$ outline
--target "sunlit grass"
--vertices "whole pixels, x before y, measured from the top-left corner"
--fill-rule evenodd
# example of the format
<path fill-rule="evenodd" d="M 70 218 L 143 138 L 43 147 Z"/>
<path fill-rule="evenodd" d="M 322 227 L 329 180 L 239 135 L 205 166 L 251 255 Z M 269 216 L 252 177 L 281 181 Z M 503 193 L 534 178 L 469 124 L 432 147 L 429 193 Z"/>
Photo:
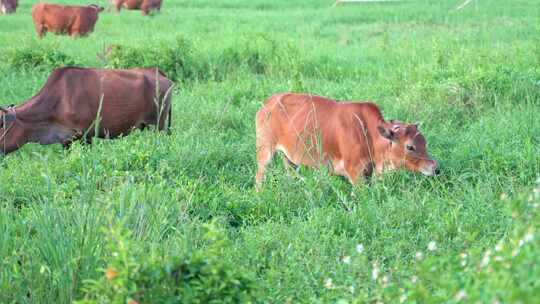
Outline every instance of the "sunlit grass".
<path fill-rule="evenodd" d="M 156 63 L 178 74 L 173 99 L 173 133 L 168 135 L 137 131 L 119 140 L 98 140 L 92 145 L 74 144 L 71 149 L 30 144 L 0 160 L 0 303 L 67 303 L 85 298 L 94 300 L 107 287 L 106 269 L 118 261 L 112 257 L 116 247 L 107 237 L 119 230 L 129 231 L 121 238 L 134 249 L 123 253 L 131 264 L 160 273 L 156 278 L 133 272 L 140 288 L 157 288 L 172 283 L 159 272 L 178 260 L 193 261 L 192 256 L 206 256 L 205 249 L 217 250 L 222 272 L 242 270 L 253 280 L 259 302 L 376 302 L 515 302 L 534 303 L 540 294 L 538 260 L 540 256 L 537 179 L 540 174 L 540 19 L 536 1 L 475 1 L 460 11 L 452 10 L 464 1 L 409 1 L 393 4 L 346 5 L 332 9 L 332 1 L 246 1 L 164 1 L 161 13 L 143 19 L 139 12 L 103 13 L 93 33 L 83 40 L 51 35 L 38 42 L 29 13 L 33 1 L 22 1 L 16 15 L 0 16 L 0 104 L 22 103 L 38 91 L 56 64 L 67 58 L 82 66 L 99 67 L 115 65 L 100 61 L 97 54 L 113 43 L 129 50 L 115 58 L 125 65 Z M 342 178 L 306 168 L 285 170 L 278 156 L 269 168 L 262 193 L 255 193 L 255 113 L 266 98 L 279 91 L 303 91 L 343 100 L 371 100 L 379 104 L 386 118 L 422 122 L 421 130 L 428 140 L 430 153 L 441 163 L 442 175 L 430 178 L 401 171 L 353 188 Z M 208 239 L 204 225 L 211 222 L 223 233 L 227 246 Z M 48 60 L 33 57 L 38 43 Z M 186 65 L 176 66 L 173 58 L 186 59 Z M 146 51 L 152 49 L 152 55 L 126 57 Z M 113 286 L 126 287 L 128 279 Z M 187 43 L 177 48 L 178 39 Z"/>

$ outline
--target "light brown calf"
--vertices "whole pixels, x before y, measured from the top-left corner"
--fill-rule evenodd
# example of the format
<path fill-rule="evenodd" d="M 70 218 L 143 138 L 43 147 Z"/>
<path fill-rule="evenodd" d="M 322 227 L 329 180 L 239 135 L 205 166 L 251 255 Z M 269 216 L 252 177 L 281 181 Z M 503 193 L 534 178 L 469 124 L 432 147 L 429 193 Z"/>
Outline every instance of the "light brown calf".
<path fill-rule="evenodd" d="M 282 152 L 285 163 L 315 167 L 328 164 L 334 173 L 346 177 L 351 183 L 355 183 L 360 175 L 369 176 L 374 172 L 379 173 L 404 167 L 408 170 L 418 172 L 428 176 L 436 174 L 437 162 L 427 154 L 425 137 L 418 131 L 418 125 L 404 123 L 397 121 L 385 121 L 377 105 L 369 102 L 339 102 L 319 96 L 289 93 L 272 95 L 256 114 L 256 141 L 258 169 L 256 176 L 256 188 L 260 190 L 266 168 L 276 151 Z"/>

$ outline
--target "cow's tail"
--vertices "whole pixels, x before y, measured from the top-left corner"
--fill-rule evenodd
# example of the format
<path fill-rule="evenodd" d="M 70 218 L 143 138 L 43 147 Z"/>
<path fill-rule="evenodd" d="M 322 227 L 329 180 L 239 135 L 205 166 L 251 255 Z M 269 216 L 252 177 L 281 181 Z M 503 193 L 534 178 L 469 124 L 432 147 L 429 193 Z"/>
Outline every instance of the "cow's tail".
<path fill-rule="evenodd" d="M 172 113 L 172 104 L 173 103 L 169 102 L 168 119 L 167 133 L 169 136 L 172 132 L 171 129 Z"/>

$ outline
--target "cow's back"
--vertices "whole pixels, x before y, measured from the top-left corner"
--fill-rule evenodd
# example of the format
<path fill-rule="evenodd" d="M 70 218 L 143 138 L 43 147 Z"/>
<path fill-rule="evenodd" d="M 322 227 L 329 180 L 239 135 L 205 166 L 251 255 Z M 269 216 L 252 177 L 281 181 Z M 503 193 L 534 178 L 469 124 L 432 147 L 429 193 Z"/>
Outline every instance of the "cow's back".
<path fill-rule="evenodd" d="M 42 89 L 41 100 L 47 100 L 56 104 L 48 104 L 49 108 L 53 109 L 54 123 L 83 132 L 89 129 L 98 115 L 98 109 L 102 108 L 99 113 L 101 136 L 115 137 L 121 134 L 127 134 L 132 127 L 155 123 L 157 116 L 157 107 L 155 103 L 156 81 L 150 75 L 139 70 L 124 70 L 90 69 L 70 67 L 55 70 L 50 78 L 56 78 L 48 82 L 47 88 Z"/>

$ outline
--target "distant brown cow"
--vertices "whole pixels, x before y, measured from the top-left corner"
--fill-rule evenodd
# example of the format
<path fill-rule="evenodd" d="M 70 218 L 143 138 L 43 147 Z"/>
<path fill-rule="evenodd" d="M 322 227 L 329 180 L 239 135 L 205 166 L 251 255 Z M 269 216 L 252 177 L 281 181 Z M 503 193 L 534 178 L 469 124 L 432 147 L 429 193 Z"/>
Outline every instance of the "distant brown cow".
<path fill-rule="evenodd" d="M 141 10 L 142 15 L 146 15 L 152 10 L 160 10 L 162 4 L 162 0 L 110 0 L 114 3 L 117 13 L 123 7 L 129 10 Z"/>
<path fill-rule="evenodd" d="M 171 90 L 173 83 L 156 69 L 140 69 L 118 70 L 67 67 L 54 70 L 39 93 L 19 106 L 4 107 L 0 108 L 0 152 L 6 154 L 16 150 L 28 142 L 47 144 L 61 143 L 67 148 L 73 140 L 85 137 L 88 142 L 94 135 L 100 102 L 101 108 L 98 123 L 98 136 L 102 138 L 113 138 L 130 132 L 132 128 L 143 128 L 147 125 L 156 124 L 159 130 L 169 129 L 171 121 Z"/>
<path fill-rule="evenodd" d="M 329 165 L 334 173 L 346 177 L 351 183 L 355 183 L 360 175 L 370 176 L 374 170 L 378 173 L 403 167 L 411 171 L 416 171 L 426 175 L 434 175 L 437 167 L 437 162 L 428 156 L 425 137 L 418 131 L 418 125 L 393 121 L 385 121 L 377 105 L 367 102 L 339 102 L 318 96 L 288 93 L 271 96 L 256 114 L 256 141 L 258 169 L 256 176 L 256 187 L 260 189 L 266 167 L 276 151 L 282 152 L 285 164 L 313 166 Z"/>
<path fill-rule="evenodd" d="M 0 0 L 0 14 L 10 14 L 15 12 L 17 8 L 18 4 L 18 0 Z"/>
<path fill-rule="evenodd" d="M 95 24 L 98 19 L 98 14 L 105 9 L 104 8 L 93 4 L 86 6 L 72 6 L 53 4 L 39 3 L 34 5 L 32 11 L 32 16 L 36 31 L 39 37 L 41 38 L 48 32 L 52 32 L 58 34 L 66 34 L 75 37 L 83 36 L 93 31 Z"/>

